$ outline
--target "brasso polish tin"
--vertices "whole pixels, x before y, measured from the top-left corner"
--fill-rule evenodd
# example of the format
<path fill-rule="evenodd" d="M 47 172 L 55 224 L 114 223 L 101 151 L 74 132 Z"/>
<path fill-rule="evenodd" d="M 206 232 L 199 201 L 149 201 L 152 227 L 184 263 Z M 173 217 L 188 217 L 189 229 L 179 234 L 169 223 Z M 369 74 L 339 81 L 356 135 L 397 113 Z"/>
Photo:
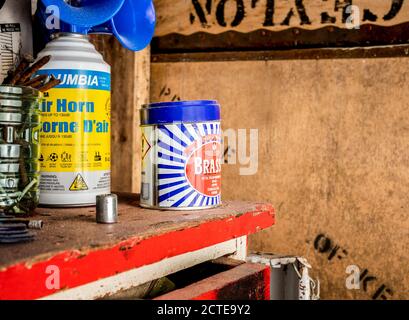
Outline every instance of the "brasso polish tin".
<path fill-rule="evenodd" d="M 155 103 L 143 106 L 141 110 L 142 145 L 142 169 L 141 206 L 151 208 L 175 210 L 193 210 L 211 208 L 221 204 L 221 175 L 222 141 L 220 118 L 220 106 L 216 101 L 206 100 L 186 101 Z"/>

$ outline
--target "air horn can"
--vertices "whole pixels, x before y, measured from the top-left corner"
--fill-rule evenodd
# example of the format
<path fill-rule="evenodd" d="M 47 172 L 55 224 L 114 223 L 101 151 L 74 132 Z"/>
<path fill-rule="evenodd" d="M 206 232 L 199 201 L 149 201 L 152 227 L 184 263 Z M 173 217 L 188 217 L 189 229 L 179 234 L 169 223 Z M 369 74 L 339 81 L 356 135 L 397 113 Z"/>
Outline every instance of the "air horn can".
<path fill-rule="evenodd" d="M 149 43 L 153 35 L 155 24 L 155 14 L 152 0 L 89 0 L 85 1 L 41 0 L 36 16 L 43 26 L 44 34 L 48 33 L 51 40 L 40 53 L 38 59 L 50 55 L 52 59 L 37 74 L 51 74 L 61 80 L 60 84 L 47 92 L 42 106 L 41 155 L 40 204 L 50 206 L 63 207 L 95 205 L 96 196 L 111 193 L 110 148 L 111 130 L 110 115 L 111 85 L 110 66 L 104 61 L 102 56 L 89 41 L 87 35 L 93 33 L 113 33 L 126 48 L 135 51 L 145 48 Z M 55 19 L 59 19 L 59 29 L 50 29 Z"/>

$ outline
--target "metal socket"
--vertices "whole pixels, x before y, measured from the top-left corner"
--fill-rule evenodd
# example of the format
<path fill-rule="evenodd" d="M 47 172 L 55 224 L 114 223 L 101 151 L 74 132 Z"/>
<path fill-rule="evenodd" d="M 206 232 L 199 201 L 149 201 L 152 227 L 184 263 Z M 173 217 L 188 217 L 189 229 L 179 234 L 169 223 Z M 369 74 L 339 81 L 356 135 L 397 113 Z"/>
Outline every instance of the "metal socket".
<path fill-rule="evenodd" d="M 96 198 L 96 219 L 97 223 L 108 224 L 113 224 L 118 222 L 118 200 L 117 195 L 113 194 L 107 194 L 105 195 L 98 195 Z"/>
<path fill-rule="evenodd" d="M 10 189 L 18 188 L 19 182 L 20 179 L 16 177 L 6 177 L 4 178 L 0 178 L 0 186 L 1 188 Z"/>
<path fill-rule="evenodd" d="M 23 101 L 20 99 L 1 99 L 0 102 L 0 104 L 3 109 L 6 108 L 22 108 L 23 106 Z"/>
<path fill-rule="evenodd" d="M 40 230 L 42 229 L 44 224 L 43 221 L 39 220 L 30 220 L 27 225 L 29 229 L 33 229 Z"/>
<path fill-rule="evenodd" d="M 8 163 L 0 163 L 0 173 L 18 173 L 19 171 L 20 165 L 19 163 L 15 163 L 12 162 Z"/>
<path fill-rule="evenodd" d="M 13 159 L 19 158 L 20 156 L 20 154 L 21 146 L 17 144 L 1 144 L 0 147 L 0 158 Z"/>
<path fill-rule="evenodd" d="M 0 124 L 4 124 L 7 125 L 9 124 L 13 125 L 18 125 L 22 123 L 22 114 L 18 113 L 8 112 L 0 112 Z"/>
<path fill-rule="evenodd" d="M 16 137 L 16 130 L 15 128 L 11 126 L 6 126 L 8 127 L 3 127 L 1 131 L 3 141 L 1 141 L 7 144 L 11 144 L 15 141 Z"/>

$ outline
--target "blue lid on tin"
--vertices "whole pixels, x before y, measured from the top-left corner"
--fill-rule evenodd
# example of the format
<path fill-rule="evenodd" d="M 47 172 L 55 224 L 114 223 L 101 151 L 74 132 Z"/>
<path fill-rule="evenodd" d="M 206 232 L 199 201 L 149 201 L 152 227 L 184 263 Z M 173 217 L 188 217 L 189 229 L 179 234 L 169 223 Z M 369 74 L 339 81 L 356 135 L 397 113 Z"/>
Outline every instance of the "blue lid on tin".
<path fill-rule="evenodd" d="M 164 124 L 178 122 L 197 122 L 216 121 L 220 120 L 220 106 L 216 100 L 195 100 L 193 101 L 187 101 L 165 102 L 155 103 L 144 105 L 140 112 L 141 114 L 141 125 L 147 125 Z"/>

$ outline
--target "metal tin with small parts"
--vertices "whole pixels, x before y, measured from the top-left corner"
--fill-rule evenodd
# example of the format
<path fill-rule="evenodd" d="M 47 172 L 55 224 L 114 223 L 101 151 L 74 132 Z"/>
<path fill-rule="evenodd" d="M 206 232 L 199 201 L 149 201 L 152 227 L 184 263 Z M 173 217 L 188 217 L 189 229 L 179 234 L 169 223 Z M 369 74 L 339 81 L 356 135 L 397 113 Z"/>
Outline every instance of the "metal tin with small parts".
<path fill-rule="evenodd" d="M 40 109 L 41 95 L 39 91 L 29 87 L 12 85 L 0 85 L 0 212 L 8 214 L 29 214 L 37 207 L 39 200 L 38 180 L 39 166 L 38 158 L 40 156 L 38 147 L 40 130 Z"/>

